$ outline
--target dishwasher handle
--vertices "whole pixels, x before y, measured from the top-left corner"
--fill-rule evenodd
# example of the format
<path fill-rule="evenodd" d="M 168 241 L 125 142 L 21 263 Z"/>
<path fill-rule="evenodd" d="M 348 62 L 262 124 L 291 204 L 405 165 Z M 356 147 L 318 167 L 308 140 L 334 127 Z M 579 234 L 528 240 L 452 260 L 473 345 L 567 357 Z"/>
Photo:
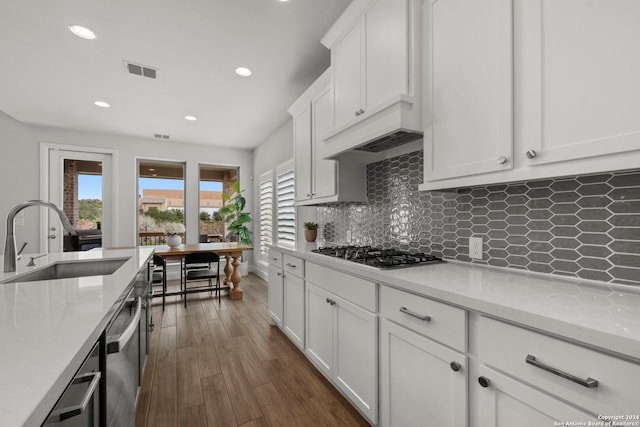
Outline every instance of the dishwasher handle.
<path fill-rule="evenodd" d="M 95 392 L 97 387 L 100 382 L 101 376 L 101 372 L 92 372 L 79 375 L 72 381 L 72 384 L 78 384 L 90 381 L 89 385 L 81 401 L 78 405 L 69 406 L 55 411 L 51 416 L 54 420 L 64 421 L 65 420 L 79 415 L 85 412 L 91 399 Z"/>
<path fill-rule="evenodd" d="M 120 352 L 127 344 L 133 335 L 137 328 L 139 324 L 142 310 L 142 297 L 137 297 L 137 304 L 136 311 L 134 315 L 132 320 L 125 330 L 119 335 L 107 337 L 107 354 L 111 354 Z"/>

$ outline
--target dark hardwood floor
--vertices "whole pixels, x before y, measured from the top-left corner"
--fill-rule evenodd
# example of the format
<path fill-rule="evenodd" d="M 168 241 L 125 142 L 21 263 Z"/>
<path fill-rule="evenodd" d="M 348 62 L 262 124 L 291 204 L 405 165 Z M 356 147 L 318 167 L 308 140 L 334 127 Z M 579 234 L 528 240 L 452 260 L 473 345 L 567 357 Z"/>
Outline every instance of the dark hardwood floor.
<path fill-rule="evenodd" d="M 232 301 L 223 296 L 221 304 L 209 293 L 191 294 L 188 298 L 188 305 L 185 309 L 179 297 L 170 297 L 163 313 L 160 298 L 154 299 L 153 311 L 155 330 L 151 336 L 150 352 L 146 363 L 136 411 L 136 427 L 193 426 L 368 426 L 367 422 L 357 412 L 328 382 L 278 328 L 269 324 L 266 283 L 256 275 L 252 274 L 242 279 L 244 294 L 243 300 Z M 178 282 L 170 282 L 171 286 L 176 287 Z"/>

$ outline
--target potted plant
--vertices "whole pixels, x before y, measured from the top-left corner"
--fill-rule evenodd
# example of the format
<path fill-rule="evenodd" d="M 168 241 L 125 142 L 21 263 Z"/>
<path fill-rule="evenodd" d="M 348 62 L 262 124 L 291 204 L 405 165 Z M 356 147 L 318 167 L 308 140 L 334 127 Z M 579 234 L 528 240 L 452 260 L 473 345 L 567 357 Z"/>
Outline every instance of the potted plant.
<path fill-rule="evenodd" d="M 227 237 L 238 236 L 239 242 L 245 245 L 251 245 L 251 233 L 246 224 L 252 221 L 249 213 L 243 211 L 245 207 L 246 201 L 239 186 L 239 182 L 234 183 L 234 194 L 223 194 L 222 199 L 228 202 L 216 212 L 215 216 L 216 220 L 223 220 L 227 225 Z"/>
<path fill-rule="evenodd" d="M 185 232 L 185 226 L 181 223 L 170 222 L 166 224 L 164 228 L 165 232 L 168 236 L 167 243 L 170 247 L 179 247 L 182 243 L 182 239 L 180 235 Z"/>
<path fill-rule="evenodd" d="M 305 240 L 308 242 L 315 242 L 317 235 L 318 223 L 314 222 L 304 222 L 304 230 Z"/>
<path fill-rule="evenodd" d="M 243 211 L 247 202 L 240 189 L 239 182 L 234 182 L 234 193 L 230 195 L 228 194 L 223 194 L 222 197 L 227 203 L 214 214 L 214 219 L 225 222 L 227 231 L 227 238 L 237 238 L 238 242 L 248 246 L 252 244 L 251 233 L 246 224 L 252 221 L 249 213 Z M 242 260 L 240 267 L 240 272 L 242 276 L 248 275 L 248 262 Z"/>

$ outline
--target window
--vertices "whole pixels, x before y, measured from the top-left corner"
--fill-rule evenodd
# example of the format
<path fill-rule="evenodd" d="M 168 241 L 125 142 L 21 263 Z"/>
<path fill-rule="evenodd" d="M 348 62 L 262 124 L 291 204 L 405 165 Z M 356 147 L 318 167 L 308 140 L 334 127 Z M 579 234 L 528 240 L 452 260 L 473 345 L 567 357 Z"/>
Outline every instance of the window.
<path fill-rule="evenodd" d="M 273 228 L 273 182 L 272 173 L 271 171 L 261 176 L 259 186 L 259 210 L 260 232 L 260 253 L 266 257 L 268 254 L 268 246 L 272 244 Z"/>
<path fill-rule="evenodd" d="M 223 206 L 224 202 L 222 195 L 232 193 L 233 185 L 238 179 L 238 168 L 234 168 L 211 165 L 206 165 L 200 164 L 199 169 L 199 242 L 217 242 L 225 240 L 225 225 L 216 214 L 219 209 Z"/>
<path fill-rule="evenodd" d="M 295 217 L 294 194 L 295 189 L 294 184 L 294 177 L 293 162 L 291 161 L 278 167 L 277 178 L 276 200 L 277 218 L 277 234 L 278 244 L 295 247 Z"/>
<path fill-rule="evenodd" d="M 174 232 L 178 234 L 183 238 L 185 230 L 184 223 L 185 212 L 184 193 L 184 176 L 185 164 L 176 162 L 166 162 L 151 160 L 138 160 L 138 239 L 139 245 L 157 245 L 166 243 L 167 235 Z"/>

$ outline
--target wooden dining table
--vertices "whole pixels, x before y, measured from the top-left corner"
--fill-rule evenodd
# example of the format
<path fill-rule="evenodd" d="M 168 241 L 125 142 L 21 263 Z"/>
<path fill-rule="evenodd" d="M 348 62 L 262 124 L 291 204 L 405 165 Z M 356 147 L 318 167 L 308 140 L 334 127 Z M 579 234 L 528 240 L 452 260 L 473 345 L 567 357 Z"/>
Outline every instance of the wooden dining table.
<path fill-rule="evenodd" d="M 214 252 L 227 260 L 224 269 L 225 277 L 224 282 L 232 287 L 229 294 L 231 300 L 243 299 L 243 292 L 240 286 L 241 276 L 239 269 L 240 261 L 243 251 L 252 250 L 252 247 L 238 243 L 195 243 L 191 244 L 182 244 L 177 247 L 169 247 L 168 245 L 152 246 L 155 250 L 155 254 L 167 260 L 183 259 L 188 254 L 200 252 Z"/>

